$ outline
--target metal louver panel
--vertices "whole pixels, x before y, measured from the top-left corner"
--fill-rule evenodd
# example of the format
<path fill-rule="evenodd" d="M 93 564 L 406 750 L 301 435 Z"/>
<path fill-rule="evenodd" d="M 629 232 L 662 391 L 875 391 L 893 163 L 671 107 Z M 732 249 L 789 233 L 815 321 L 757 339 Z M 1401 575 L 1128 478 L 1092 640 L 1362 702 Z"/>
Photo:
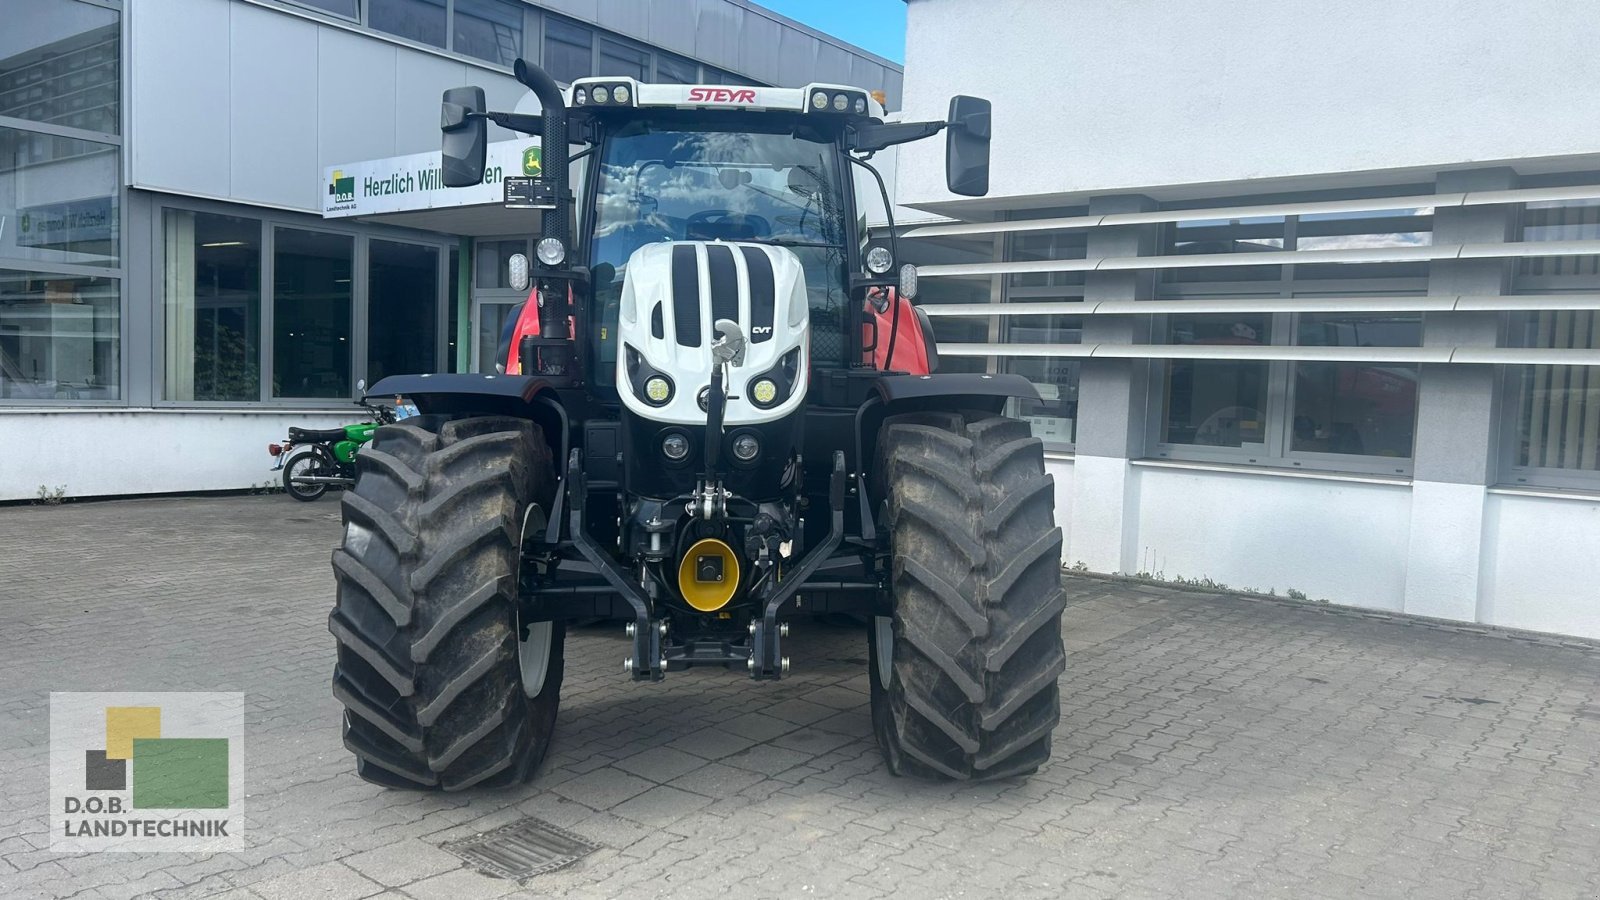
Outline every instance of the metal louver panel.
<path fill-rule="evenodd" d="M 1561 365 L 1600 366 L 1600 350 L 1565 349 L 1411 347 L 1361 347 L 1210 345 L 1166 345 L 971 343 L 939 344 L 940 356 L 961 357 L 1021 357 L 1256 360 L 1270 361 L 1355 362 L 1382 364 L 1410 364 L 1429 363 L 1452 364 Z"/>
<path fill-rule="evenodd" d="M 1093 215 L 1026 220 L 932 225 L 915 228 L 905 234 L 907 238 L 965 236 L 1148 224 L 1338 213 L 1378 212 L 1398 209 L 1456 207 L 1513 203 L 1544 202 L 1600 198 L 1600 184 L 1549 188 L 1536 188 L 1305 202 Z"/>
<path fill-rule="evenodd" d="M 1600 310 L 1600 294 L 1554 294 L 1540 295 L 1467 296 L 1461 295 L 1409 296 L 1213 298 L 1166 300 L 1064 301 L 926 305 L 919 307 L 932 318 L 1052 315 L 1126 315 L 1248 313 L 1370 313 L 1553 310 Z"/>

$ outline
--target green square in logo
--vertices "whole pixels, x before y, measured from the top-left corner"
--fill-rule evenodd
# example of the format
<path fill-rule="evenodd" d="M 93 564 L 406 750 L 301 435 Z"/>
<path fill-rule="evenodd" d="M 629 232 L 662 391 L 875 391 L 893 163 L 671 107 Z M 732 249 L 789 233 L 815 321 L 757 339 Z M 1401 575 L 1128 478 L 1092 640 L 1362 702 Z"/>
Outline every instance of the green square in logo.
<path fill-rule="evenodd" d="M 228 740 L 224 738 L 153 738 L 134 740 L 132 761 L 133 807 L 137 809 L 226 809 L 229 805 L 229 755 Z"/>

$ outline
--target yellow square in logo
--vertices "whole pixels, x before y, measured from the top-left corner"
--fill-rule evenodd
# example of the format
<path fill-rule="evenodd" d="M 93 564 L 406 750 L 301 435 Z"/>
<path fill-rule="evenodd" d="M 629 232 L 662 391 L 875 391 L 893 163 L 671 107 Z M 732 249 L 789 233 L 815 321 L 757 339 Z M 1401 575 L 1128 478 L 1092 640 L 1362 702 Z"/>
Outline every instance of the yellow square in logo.
<path fill-rule="evenodd" d="M 106 707 L 106 759 L 131 759 L 133 754 L 133 740 L 161 738 L 160 707 Z"/>

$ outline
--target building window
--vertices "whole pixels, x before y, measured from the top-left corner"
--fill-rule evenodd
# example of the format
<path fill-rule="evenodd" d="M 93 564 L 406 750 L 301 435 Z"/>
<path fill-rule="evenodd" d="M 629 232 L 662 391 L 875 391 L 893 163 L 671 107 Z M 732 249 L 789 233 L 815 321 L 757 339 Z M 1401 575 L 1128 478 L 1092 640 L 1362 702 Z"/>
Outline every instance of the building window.
<path fill-rule="evenodd" d="M 0 269 L 0 400 L 117 400 L 120 395 L 120 312 L 119 279 L 109 277 L 73 276 L 37 271 Z"/>
<path fill-rule="evenodd" d="M 1414 363 L 1270 361 L 1226 358 L 1228 346 L 1419 347 L 1422 321 L 1419 315 L 1242 313 L 1229 315 L 1168 316 L 1165 330 L 1167 343 L 1219 347 L 1218 358 L 1173 359 L 1161 364 L 1159 444 L 1155 455 L 1293 467 L 1344 469 L 1394 474 L 1407 472 L 1414 445 L 1419 367 Z"/>
<path fill-rule="evenodd" d="M 260 401 L 261 224 L 258 220 L 168 208 L 163 214 L 164 258 L 165 399 L 176 401 Z"/>
<path fill-rule="evenodd" d="M 475 319 L 475 338 L 478 373 L 492 374 L 499 371 L 496 367 L 504 362 L 499 356 L 501 335 L 511 319 L 513 311 L 520 311 L 521 304 L 509 302 L 485 302 L 478 304 Z"/>
<path fill-rule="evenodd" d="M 0 126 L 0 236 L 0 256 L 44 264 L 65 264 L 116 267 L 120 262 L 119 233 L 119 150 L 115 145 Z"/>
<path fill-rule="evenodd" d="M 1008 260 L 1015 262 L 1054 260 L 1080 260 L 1085 258 L 1087 238 L 1085 231 L 1071 232 L 1026 232 L 1013 235 L 1008 239 Z M 1073 287 L 1081 296 L 1084 272 L 1041 272 L 1037 273 L 1014 273 L 1009 276 L 1008 287 L 1013 288 L 1037 288 L 1054 289 Z M 1019 295 L 1013 290 L 1012 296 Z"/>
<path fill-rule="evenodd" d="M 1526 203 L 1523 215 L 1522 240 L 1528 242 L 1581 240 L 1600 240 L 1600 200 Z M 1600 255 L 1578 256 L 1528 257 L 1520 260 L 1516 276 L 1516 291 L 1523 292 L 1588 290 L 1600 288 Z"/>
<path fill-rule="evenodd" d="M 280 227 L 274 229 L 272 396 L 284 398 L 347 398 L 351 396 L 351 358 L 352 280 L 354 239 L 347 235 Z"/>
<path fill-rule="evenodd" d="M 640 81 L 648 81 L 650 55 L 648 51 L 633 45 L 602 36 L 598 42 L 598 63 L 595 70 L 595 75 L 630 77 Z"/>
<path fill-rule="evenodd" d="M 659 83 L 688 84 L 699 83 L 699 66 L 695 61 L 670 54 L 657 52 L 656 57 L 656 72 L 655 81 Z"/>
<path fill-rule="evenodd" d="M 1012 413 L 1030 423 L 1034 434 L 1055 449 L 1069 449 L 1076 441 L 1080 360 L 1074 357 L 1046 356 L 1009 358 L 1004 361 L 1004 371 L 1025 376 L 1039 392 L 1040 400 L 1018 400 Z M 1008 343 L 1047 344 L 1080 344 L 1082 340 L 1082 318 L 1058 315 L 1011 316 L 1004 319 Z"/>
<path fill-rule="evenodd" d="M 589 29 L 571 22 L 551 16 L 545 16 L 544 23 L 543 68 L 557 81 L 570 84 L 574 80 L 593 74 L 593 32 Z"/>
<path fill-rule="evenodd" d="M 512 0 L 455 0 L 453 48 L 456 52 L 508 67 L 521 55 L 523 34 L 524 6 Z"/>
<path fill-rule="evenodd" d="M 84 3 L 40 3 L 36 0 L 0 0 L 0 21 L 15 25 L 0 30 L 0 116 L 108 134 L 120 134 L 120 41 L 119 14 L 113 10 Z"/>
<path fill-rule="evenodd" d="M 1416 364 L 1382 364 L 1339 362 L 1297 362 L 1292 364 L 1293 409 L 1290 450 L 1295 452 L 1343 454 L 1407 459 L 1412 457 L 1420 371 Z M 1296 326 L 1297 346 L 1369 347 L 1378 346 L 1420 346 L 1421 316 L 1379 316 L 1300 314 Z"/>
<path fill-rule="evenodd" d="M 1162 444 L 1239 448 L 1260 452 L 1267 444 L 1268 363 L 1250 360 L 1177 359 L 1166 362 L 1161 439 Z M 1172 316 L 1168 322 L 1168 343 L 1187 345 L 1233 345 L 1256 346 L 1270 343 L 1270 316 L 1259 314 L 1231 316 Z"/>
<path fill-rule="evenodd" d="M 446 46 L 447 21 L 446 0 L 368 0 L 368 25 L 374 29 L 419 43 L 441 48 Z"/>
<path fill-rule="evenodd" d="M 1541 365 L 1513 367 L 1508 373 L 1515 401 L 1512 481 L 1522 483 L 1600 487 L 1600 393 L 1600 367 Z M 1520 317 L 1515 337 L 1522 346 L 1543 349 L 1600 349 L 1600 311 L 1562 311 L 1531 312 Z"/>
<path fill-rule="evenodd" d="M 431 373 L 437 371 L 437 346 L 439 251 L 437 247 L 373 239 L 368 243 L 368 360 L 366 373 L 369 384 L 389 375 Z"/>

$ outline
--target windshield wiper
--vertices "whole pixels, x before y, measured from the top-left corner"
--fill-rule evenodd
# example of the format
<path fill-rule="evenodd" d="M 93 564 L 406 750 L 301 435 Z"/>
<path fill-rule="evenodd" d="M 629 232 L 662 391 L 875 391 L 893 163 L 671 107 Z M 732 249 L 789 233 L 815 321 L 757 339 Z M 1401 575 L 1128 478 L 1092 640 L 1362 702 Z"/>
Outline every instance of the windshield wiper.
<path fill-rule="evenodd" d="M 776 246 L 795 247 L 835 248 L 843 247 L 839 243 L 820 241 L 799 240 L 786 238 L 755 237 L 738 239 L 746 243 L 756 243 Z"/>

